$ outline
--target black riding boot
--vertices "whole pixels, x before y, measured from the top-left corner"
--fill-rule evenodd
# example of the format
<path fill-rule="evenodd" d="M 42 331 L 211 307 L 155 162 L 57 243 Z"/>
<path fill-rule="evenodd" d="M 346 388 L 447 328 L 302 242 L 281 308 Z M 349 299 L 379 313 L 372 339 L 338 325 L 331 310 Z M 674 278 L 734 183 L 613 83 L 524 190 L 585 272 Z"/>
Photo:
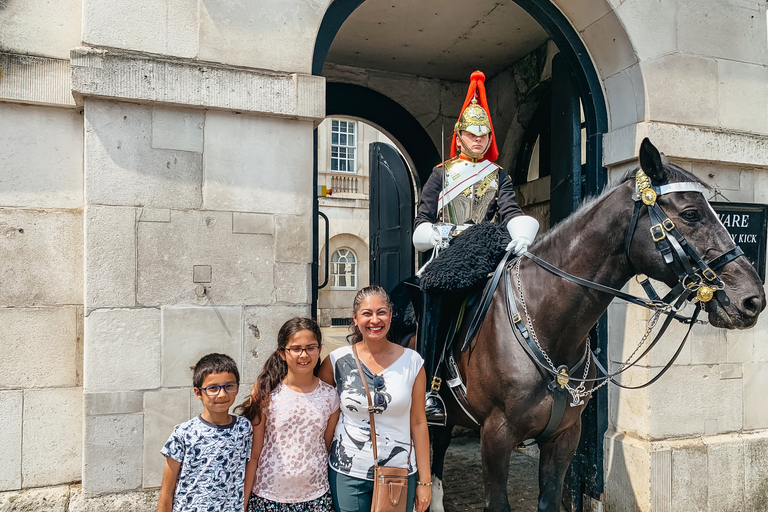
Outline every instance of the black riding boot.
<path fill-rule="evenodd" d="M 424 367 L 427 378 L 427 390 L 425 407 L 428 424 L 444 426 L 447 420 L 445 405 L 438 392 L 441 384 L 441 380 L 438 375 L 439 370 L 437 366 L 442 352 L 446 333 L 441 332 L 440 317 L 443 301 L 440 296 L 426 293 L 423 296 L 423 303 L 417 339 L 417 348 L 424 361 Z"/>

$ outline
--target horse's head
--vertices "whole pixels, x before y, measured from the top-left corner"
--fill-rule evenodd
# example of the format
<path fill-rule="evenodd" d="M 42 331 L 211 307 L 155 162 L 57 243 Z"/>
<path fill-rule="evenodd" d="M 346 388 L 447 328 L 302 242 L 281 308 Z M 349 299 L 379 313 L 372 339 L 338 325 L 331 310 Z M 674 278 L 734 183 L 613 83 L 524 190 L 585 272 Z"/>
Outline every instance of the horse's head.
<path fill-rule="evenodd" d="M 750 262 L 740 252 L 703 194 L 706 188 L 691 174 L 665 160 L 647 138 L 641 143 L 640 158 L 642 172 L 638 172 L 637 184 L 633 196 L 636 206 L 637 222 L 627 252 L 629 263 L 637 270 L 674 288 L 682 281 L 691 291 L 702 288 L 697 297 L 703 304 L 712 325 L 725 328 L 748 328 L 754 325 L 766 304 L 765 293 L 759 277 Z"/>

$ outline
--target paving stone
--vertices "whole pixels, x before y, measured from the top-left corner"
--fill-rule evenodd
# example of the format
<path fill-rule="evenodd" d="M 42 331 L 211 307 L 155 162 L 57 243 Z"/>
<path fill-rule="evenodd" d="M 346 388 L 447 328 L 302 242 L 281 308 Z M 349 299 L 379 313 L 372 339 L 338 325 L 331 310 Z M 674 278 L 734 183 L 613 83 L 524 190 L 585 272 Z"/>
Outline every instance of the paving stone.
<path fill-rule="evenodd" d="M 11 492 L 0 492 L 0 511 L 7 512 L 69 512 L 70 486 L 59 486 L 27 489 Z"/>
<path fill-rule="evenodd" d="M 96 496 L 86 497 L 82 488 L 73 486 L 69 506 L 68 512 L 146 512 L 156 510 L 159 497 L 159 490 L 145 490 L 115 494 L 111 494 L 104 496 Z"/>

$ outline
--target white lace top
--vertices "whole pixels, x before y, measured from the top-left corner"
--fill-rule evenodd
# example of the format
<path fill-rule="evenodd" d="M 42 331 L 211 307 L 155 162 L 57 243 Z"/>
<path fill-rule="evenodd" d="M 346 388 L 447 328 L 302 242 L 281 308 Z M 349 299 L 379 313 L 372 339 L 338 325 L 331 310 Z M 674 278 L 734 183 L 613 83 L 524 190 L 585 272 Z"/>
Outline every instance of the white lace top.
<path fill-rule="evenodd" d="M 324 495 L 329 489 L 327 468 L 328 454 L 325 447 L 324 434 L 329 417 L 339 408 L 339 398 L 334 388 L 319 380 L 318 388 L 308 393 L 298 392 L 281 383 L 273 390 L 266 416 L 264 444 L 259 459 L 252 492 L 263 498 L 280 503 L 296 503 L 314 500 Z"/>

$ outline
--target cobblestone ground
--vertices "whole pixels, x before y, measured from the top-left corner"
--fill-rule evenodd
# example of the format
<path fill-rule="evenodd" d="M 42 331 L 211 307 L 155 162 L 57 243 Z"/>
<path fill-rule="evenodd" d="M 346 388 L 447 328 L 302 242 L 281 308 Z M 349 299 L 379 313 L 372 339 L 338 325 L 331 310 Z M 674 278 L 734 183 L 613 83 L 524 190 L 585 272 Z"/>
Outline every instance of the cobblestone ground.
<path fill-rule="evenodd" d="M 444 474 L 444 507 L 447 512 L 481 512 L 483 508 L 483 485 L 479 438 L 471 436 L 454 437 L 446 455 Z M 538 484 L 537 480 L 538 460 L 519 452 L 513 451 L 510 464 L 510 475 L 508 481 L 508 493 L 511 512 L 530 512 L 536 510 L 537 504 Z"/>

